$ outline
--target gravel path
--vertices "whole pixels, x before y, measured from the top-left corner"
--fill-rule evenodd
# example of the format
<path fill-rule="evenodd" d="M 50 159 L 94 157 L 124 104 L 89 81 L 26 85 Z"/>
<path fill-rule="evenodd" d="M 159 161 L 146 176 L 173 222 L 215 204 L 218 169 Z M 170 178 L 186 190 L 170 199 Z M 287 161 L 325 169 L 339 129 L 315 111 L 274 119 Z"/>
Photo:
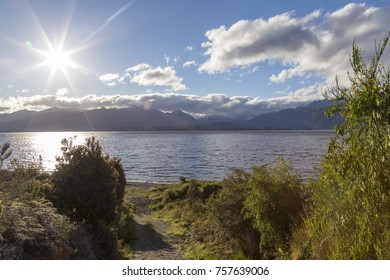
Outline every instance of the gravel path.
<path fill-rule="evenodd" d="M 131 196 L 130 199 L 135 205 L 135 214 L 134 218 L 136 223 L 135 227 L 136 229 L 136 237 L 132 244 L 133 254 L 133 259 L 144 260 L 174 260 L 183 259 L 183 256 L 176 250 L 175 245 L 176 242 L 174 237 L 166 233 L 170 226 L 170 223 L 152 216 L 150 211 L 148 208 L 149 202 L 148 198 L 140 196 Z"/>

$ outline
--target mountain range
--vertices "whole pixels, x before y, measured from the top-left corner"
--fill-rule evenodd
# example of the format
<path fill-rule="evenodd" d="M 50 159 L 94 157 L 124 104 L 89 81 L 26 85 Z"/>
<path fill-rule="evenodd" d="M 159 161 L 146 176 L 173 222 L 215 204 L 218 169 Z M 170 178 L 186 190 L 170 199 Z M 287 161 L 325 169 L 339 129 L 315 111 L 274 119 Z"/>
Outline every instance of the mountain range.
<path fill-rule="evenodd" d="M 111 109 L 103 108 L 92 110 L 85 110 L 53 108 L 38 112 L 25 110 L 19 111 L 9 114 L 0 114 L 0 132 L 53 131 L 110 131 L 165 130 L 217 130 L 262 129 L 332 129 L 334 125 L 342 122 L 342 118 L 338 116 L 327 119 L 324 114 L 325 109 L 332 104 L 327 101 L 322 100 L 313 102 L 308 105 L 295 108 L 284 109 L 277 112 L 263 114 L 247 120 L 213 116 L 197 119 L 190 115 L 179 110 L 171 112 L 164 112 L 154 109 L 147 110 L 142 107 L 133 107 L 117 109 Z"/>

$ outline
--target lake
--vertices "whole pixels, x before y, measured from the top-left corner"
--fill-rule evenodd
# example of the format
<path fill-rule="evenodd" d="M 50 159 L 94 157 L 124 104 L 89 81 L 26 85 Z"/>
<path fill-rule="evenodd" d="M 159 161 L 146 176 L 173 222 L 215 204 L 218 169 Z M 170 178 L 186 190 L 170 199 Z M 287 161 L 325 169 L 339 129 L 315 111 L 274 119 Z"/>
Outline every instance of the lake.
<path fill-rule="evenodd" d="M 254 165 L 274 164 L 278 158 L 283 156 L 293 167 L 301 172 L 303 178 L 307 179 L 314 174 L 313 168 L 318 167 L 323 156 L 326 152 L 329 139 L 334 135 L 334 131 L 205 131 L 183 132 L 62 132 L 0 133 L 0 144 L 7 141 L 11 143 L 12 154 L 11 158 L 16 158 L 23 163 L 37 162 L 40 155 L 45 170 L 52 171 L 56 165 L 55 157 L 61 155 L 61 139 L 76 136 L 75 144 L 83 143 L 86 137 L 95 136 L 100 142 L 105 152 L 112 156 L 121 157 L 128 181 L 151 182 L 177 182 L 180 176 L 199 179 L 222 179 L 233 168 L 241 168 L 248 170 Z M 5 164 L 9 164 L 9 159 Z"/>

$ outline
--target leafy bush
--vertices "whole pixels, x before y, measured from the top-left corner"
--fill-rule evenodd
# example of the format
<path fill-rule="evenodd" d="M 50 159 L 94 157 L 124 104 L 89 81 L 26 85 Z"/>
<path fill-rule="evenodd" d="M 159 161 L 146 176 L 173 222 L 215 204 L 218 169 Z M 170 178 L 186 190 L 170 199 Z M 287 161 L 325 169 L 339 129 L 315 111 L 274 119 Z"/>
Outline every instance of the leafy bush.
<path fill-rule="evenodd" d="M 9 201 L 3 204 L 1 215 L 0 228 L 0 259 L 69 259 L 73 252 L 73 248 L 68 244 L 68 236 L 73 227 L 66 216 L 61 215 L 57 213 L 55 207 L 54 209 L 49 201 L 42 200 L 25 202 Z"/>
<path fill-rule="evenodd" d="M 386 48 L 389 38 L 389 33 L 382 43 L 378 46 L 370 64 L 364 63 L 363 52 L 354 43 L 351 59 L 352 70 L 349 87 L 340 86 L 336 79 L 336 85 L 325 93 L 328 100 L 333 100 L 334 104 L 328 111 L 328 115 L 340 113 L 346 121 L 336 128 L 337 137 L 330 142 L 329 151 L 323 162 L 318 181 L 313 184 L 312 212 L 305 222 L 305 227 L 300 231 L 307 236 L 308 241 L 298 243 L 297 257 L 306 258 L 335 259 L 390 259 L 390 253 L 390 142 L 390 69 L 384 67 L 381 63 L 381 58 Z"/>
<path fill-rule="evenodd" d="M 191 205 L 193 205 L 200 201 L 205 201 L 221 189 L 221 185 L 216 183 L 208 182 L 204 182 L 193 179 L 189 181 L 183 180 L 177 185 L 171 186 L 166 190 L 163 200 L 164 204 L 178 200 L 188 199 Z"/>
<path fill-rule="evenodd" d="M 277 258 L 287 258 L 293 229 L 300 224 L 305 202 L 305 198 L 300 176 L 291 169 L 284 161 L 280 160 L 275 168 L 264 166 L 254 167 L 250 173 L 237 169 L 227 176 L 222 183 L 222 189 L 216 195 L 212 196 L 208 202 L 212 215 L 224 236 L 229 236 L 247 258 L 255 259 L 260 258 L 270 259 Z"/>
<path fill-rule="evenodd" d="M 123 241 L 124 244 L 128 244 L 135 239 L 135 230 L 136 232 L 135 226 L 136 222 L 134 220 L 134 205 L 128 202 L 122 208 L 121 218 L 118 224 L 118 238 Z"/>
<path fill-rule="evenodd" d="M 50 201 L 46 199 L 51 195 L 52 186 L 47 178 L 47 174 L 40 174 L 37 169 L 33 169 L 31 166 L 27 167 L 14 163 L 14 170 L 1 170 L 0 177 L 0 259 L 69 259 L 74 251 L 69 241 L 69 236 L 75 226 L 70 222 L 68 217 L 59 214 Z"/>
<path fill-rule="evenodd" d="M 209 199 L 212 195 L 220 191 L 222 187 L 221 184 L 214 183 L 208 182 L 207 182 L 201 186 L 202 199 L 205 200 Z"/>
<path fill-rule="evenodd" d="M 166 190 L 163 198 L 163 202 L 166 203 L 172 202 L 180 199 L 184 199 L 187 195 L 187 192 L 189 188 L 189 184 L 185 182 L 175 186 L 168 187 L 170 188 Z"/>
<path fill-rule="evenodd" d="M 102 149 L 98 141 L 94 137 L 86 139 L 85 145 L 73 146 L 73 141 L 64 139 L 62 149 L 63 155 L 57 159 L 58 163 L 52 177 L 56 198 L 56 205 L 73 219 L 80 222 L 95 224 L 99 221 L 103 221 L 108 224 L 112 224 L 118 216 L 123 199 L 125 189 L 126 181 L 123 168 L 118 158 L 111 158 L 107 155 L 103 154 Z"/>
<path fill-rule="evenodd" d="M 252 220 L 243 213 L 244 204 L 249 194 L 248 182 L 250 175 L 244 171 L 239 169 L 235 169 L 223 180 L 221 190 L 214 196 L 210 198 L 208 205 L 211 211 L 211 217 L 219 227 L 220 235 L 231 238 L 233 243 L 238 247 L 237 250 L 241 250 L 247 257 L 254 259 L 260 257 L 258 248 L 260 237 L 259 232 L 253 228 Z"/>
<path fill-rule="evenodd" d="M 288 256 L 291 238 L 294 227 L 300 224 L 305 202 L 303 187 L 299 174 L 293 171 L 291 167 L 282 160 L 279 160 L 276 167 L 270 168 L 266 166 L 254 167 L 247 183 L 249 188 L 248 194 L 244 202 L 244 209 L 245 217 L 252 220 L 254 228 L 260 233 L 259 251 L 263 259 L 282 258 Z"/>

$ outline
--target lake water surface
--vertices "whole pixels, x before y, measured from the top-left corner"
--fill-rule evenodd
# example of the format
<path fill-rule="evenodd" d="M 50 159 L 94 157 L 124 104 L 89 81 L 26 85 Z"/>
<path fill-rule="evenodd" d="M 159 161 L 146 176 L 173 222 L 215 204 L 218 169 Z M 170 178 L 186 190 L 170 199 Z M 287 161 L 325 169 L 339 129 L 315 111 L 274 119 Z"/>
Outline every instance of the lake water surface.
<path fill-rule="evenodd" d="M 112 156 L 121 157 L 128 181 L 153 182 L 177 182 L 180 176 L 199 179 L 221 179 L 228 173 L 231 168 L 241 168 L 249 170 L 251 166 L 266 164 L 274 164 L 278 158 L 283 156 L 295 169 L 299 170 L 304 178 L 309 178 L 313 174 L 313 168 L 319 165 L 322 158 L 326 151 L 330 137 L 334 135 L 333 131 L 213 131 L 197 132 L 63 132 L 17 133 L 0 133 L 0 145 L 6 141 L 11 142 L 12 156 L 23 163 L 36 162 L 41 155 L 44 168 L 49 171 L 53 170 L 56 164 L 55 157 L 61 155 L 61 139 L 76 136 L 76 144 L 83 143 L 86 137 L 95 136 L 100 142 L 105 152 Z"/>

